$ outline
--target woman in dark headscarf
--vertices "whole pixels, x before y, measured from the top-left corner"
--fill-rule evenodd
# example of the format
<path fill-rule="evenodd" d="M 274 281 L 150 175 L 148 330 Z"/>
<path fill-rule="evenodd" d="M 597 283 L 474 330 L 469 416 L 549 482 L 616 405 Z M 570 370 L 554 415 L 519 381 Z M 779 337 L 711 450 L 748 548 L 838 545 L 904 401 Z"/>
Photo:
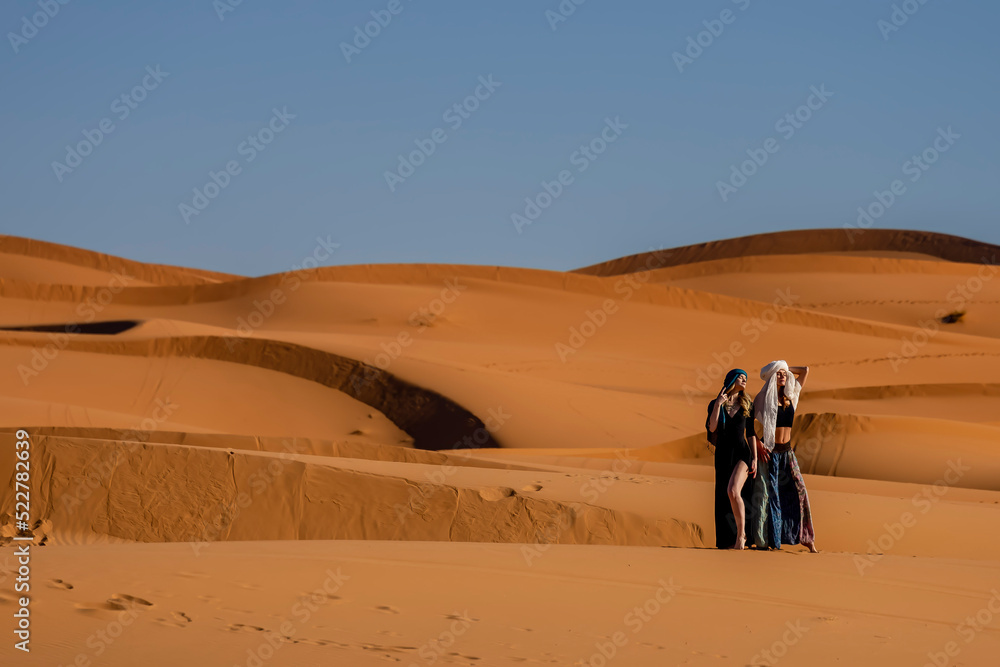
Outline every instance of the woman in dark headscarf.
<path fill-rule="evenodd" d="M 741 369 L 733 369 L 727 375 L 718 397 L 709 404 L 706 425 L 709 441 L 715 445 L 715 505 L 716 547 L 744 549 L 746 542 L 746 510 L 742 493 L 748 475 L 755 476 L 757 465 L 753 402 L 746 392 L 748 374 Z"/>

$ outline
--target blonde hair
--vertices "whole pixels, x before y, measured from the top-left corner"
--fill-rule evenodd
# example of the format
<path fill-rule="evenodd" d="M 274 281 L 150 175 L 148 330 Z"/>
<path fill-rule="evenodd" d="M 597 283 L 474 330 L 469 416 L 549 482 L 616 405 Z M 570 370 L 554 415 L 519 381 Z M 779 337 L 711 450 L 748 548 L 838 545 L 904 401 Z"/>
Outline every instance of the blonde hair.
<path fill-rule="evenodd" d="M 745 417 L 749 417 L 751 409 L 753 405 L 753 398 L 745 390 L 741 390 L 738 395 L 738 402 L 741 407 Z"/>

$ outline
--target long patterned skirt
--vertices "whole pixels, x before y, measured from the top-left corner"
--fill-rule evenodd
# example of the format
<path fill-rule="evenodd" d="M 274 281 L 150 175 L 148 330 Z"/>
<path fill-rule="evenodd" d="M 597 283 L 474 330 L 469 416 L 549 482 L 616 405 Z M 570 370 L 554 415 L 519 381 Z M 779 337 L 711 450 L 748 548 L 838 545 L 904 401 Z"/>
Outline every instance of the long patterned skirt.
<path fill-rule="evenodd" d="M 799 544 L 808 545 L 814 543 L 815 535 L 808 496 L 802 475 L 794 451 L 779 451 L 777 446 L 771 457 L 768 488 L 775 493 L 777 501 L 777 524 L 780 528 L 780 543 L 795 545 Z"/>
<path fill-rule="evenodd" d="M 747 510 L 746 515 L 747 523 L 746 530 L 748 546 L 755 546 L 759 548 L 780 548 L 780 535 L 776 527 L 781 525 L 780 505 L 777 501 L 777 487 L 770 483 L 770 464 L 758 459 L 757 476 L 749 480 L 744 490 L 744 500 Z"/>

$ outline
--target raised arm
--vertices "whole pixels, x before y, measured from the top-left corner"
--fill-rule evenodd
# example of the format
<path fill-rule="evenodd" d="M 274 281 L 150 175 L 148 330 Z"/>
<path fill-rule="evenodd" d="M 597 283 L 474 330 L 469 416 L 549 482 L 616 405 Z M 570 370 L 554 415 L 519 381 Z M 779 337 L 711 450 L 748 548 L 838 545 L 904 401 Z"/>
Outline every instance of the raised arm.
<path fill-rule="evenodd" d="M 789 371 L 794 375 L 800 386 L 804 387 L 809 373 L 809 366 L 795 366 L 793 367 L 789 367 Z"/>
<path fill-rule="evenodd" d="M 717 430 L 720 410 L 726 399 L 725 389 L 723 389 L 716 400 L 712 405 L 709 418 L 709 431 L 713 433 Z"/>

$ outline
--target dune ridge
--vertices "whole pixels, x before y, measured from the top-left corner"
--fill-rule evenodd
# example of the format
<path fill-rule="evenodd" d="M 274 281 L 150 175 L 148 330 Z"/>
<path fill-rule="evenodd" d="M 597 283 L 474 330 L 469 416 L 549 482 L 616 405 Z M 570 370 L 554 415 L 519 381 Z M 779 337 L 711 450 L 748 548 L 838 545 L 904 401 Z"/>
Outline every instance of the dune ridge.
<path fill-rule="evenodd" d="M 909 230 L 823 228 L 766 233 L 691 245 L 672 249 L 665 255 L 663 251 L 640 253 L 580 268 L 575 272 L 592 275 L 611 276 L 646 270 L 651 264 L 662 267 L 745 256 L 778 255 L 812 253 L 853 252 L 914 253 L 956 262 L 982 263 L 984 257 L 993 258 L 1000 250 L 1000 246 L 940 233 Z"/>
<path fill-rule="evenodd" d="M 114 341 L 71 338 L 62 345 L 63 349 L 101 354 L 153 357 L 189 357 L 250 365 L 293 375 L 337 390 L 380 411 L 401 429 L 413 437 L 415 446 L 424 449 L 454 448 L 458 445 L 490 447 L 497 446 L 491 430 L 482 420 L 440 394 L 405 382 L 382 370 L 342 356 L 290 343 L 252 338 L 226 338 L 210 336 L 180 337 L 127 341 Z M 0 337 L 0 344 L 34 347 L 49 342 L 30 339 Z"/>
<path fill-rule="evenodd" d="M 44 260 L 92 270 L 106 274 L 110 278 L 115 275 L 125 275 L 139 281 L 159 285 L 186 284 L 202 284 L 230 280 L 236 276 L 219 272 L 164 265 L 143 263 L 89 250 L 16 236 L 0 235 L 0 254 L 13 255 Z M 9 277 L 0 272 L 0 280 Z"/>
<path fill-rule="evenodd" d="M 888 338 L 900 338 L 903 326 L 803 309 L 791 304 L 777 311 L 771 303 L 667 285 L 651 284 L 631 292 L 629 298 L 634 302 L 752 318 L 766 315 L 786 324 Z M 281 289 L 289 274 L 279 274 L 263 278 L 239 280 L 216 284 L 174 287 L 127 287 L 114 296 L 114 305 L 139 305 L 174 306 L 211 303 L 260 294 L 264 296 Z M 530 286 L 579 294 L 621 298 L 620 285 L 605 279 L 584 277 L 575 278 L 570 274 L 546 275 L 543 271 L 515 269 L 497 272 L 485 267 L 462 267 L 463 273 L 457 274 L 454 266 L 434 266 L 422 272 L 433 283 L 455 277 Z M 0 298 L 40 301 L 86 302 L 99 296 L 102 288 L 87 286 L 40 285 L 0 281 Z M 367 275 L 371 284 L 386 285 L 398 284 L 398 267 L 385 268 L 388 275 L 379 273 L 374 267 L 339 267 L 326 270 L 311 270 L 311 277 L 300 274 L 298 279 L 312 278 L 319 282 L 333 281 L 355 283 Z M 952 332 L 942 332 L 942 340 L 952 336 Z M 552 277 L 564 276 L 554 283 Z M 18 326 L 32 326 L 29 322 Z"/>
<path fill-rule="evenodd" d="M 425 480 L 420 486 L 405 478 L 340 468 L 335 459 L 310 456 L 286 449 L 280 455 L 158 443 L 136 443 L 39 435 L 34 440 L 34 458 L 43 473 L 32 481 L 36 507 L 36 539 L 60 541 L 61 534 L 108 537 L 141 542 L 302 539 L 441 540 L 483 542 L 703 546 L 701 527 L 666 518 L 653 520 L 583 502 L 567 503 L 522 496 L 507 487 L 468 488 Z M 80 485 L 97 461 L 105 468 L 98 485 Z M 5 490 L 4 507 L 12 503 L 12 490 Z M 154 514 L 155 521 L 140 520 Z"/>

